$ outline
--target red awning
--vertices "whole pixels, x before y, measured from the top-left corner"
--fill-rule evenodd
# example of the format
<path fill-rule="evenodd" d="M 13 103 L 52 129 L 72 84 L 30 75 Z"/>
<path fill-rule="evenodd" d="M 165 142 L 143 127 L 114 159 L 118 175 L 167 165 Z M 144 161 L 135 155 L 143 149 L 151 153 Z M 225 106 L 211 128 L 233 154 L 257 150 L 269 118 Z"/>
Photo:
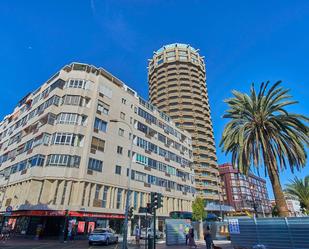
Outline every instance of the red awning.
<path fill-rule="evenodd" d="M 66 212 L 65 210 L 24 210 L 22 211 L 12 211 L 10 217 L 27 216 L 64 216 Z M 126 217 L 122 214 L 100 213 L 89 212 L 73 211 L 68 211 L 68 216 L 73 217 L 84 217 L 103 218 L 123 219 Z"/>

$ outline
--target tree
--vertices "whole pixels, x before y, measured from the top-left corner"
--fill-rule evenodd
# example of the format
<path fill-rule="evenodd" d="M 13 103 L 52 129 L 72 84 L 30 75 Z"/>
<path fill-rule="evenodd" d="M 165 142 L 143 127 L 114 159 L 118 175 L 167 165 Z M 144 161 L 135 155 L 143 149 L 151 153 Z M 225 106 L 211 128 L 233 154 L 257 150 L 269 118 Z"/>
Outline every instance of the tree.
<path fill-rule="evenodd" d="M 206 217 L 205 204 L 205 200 L 200 197 L 196 197 L 196 198 L 192 204 L 192 219 L 195 221 L 199 221 L 199 232 L 198 234 L 200 239 L 204 238 L 203 237 L 203 221 Z"/>
<path fill-rule="evenodd" d="M 308 145 L 308 127 L 304 122 L 308 122 L 308 118 L 301 115 L 289 113 L 284 109 L 288 106 L 298 102 L 290 100 L 292 96 L 288 94 L 289 90 L 280 86 L 281 81 L 279 81 L 269 88 L 269 80 L 266 84 L 262 83 L 257 93 L 253 83 L 251 87 L 250 95 L 236 91 L 232 92 L 234 96 L 232 98 L 225 100 L 229 107 L 223 117 L 231 120 L 225 126 L 220 145 L 226 154 L 231 153 L 232 162 L 243 174 L 248 174 L 252 166 L 258 171 L 263 163 L 265 173 L 270 179 L 280 216 L 288 216 L 288 210 L 281 186 L 279 176 L 279 172 L 285 169 L 289 166 L 293 173 L 295 169 L 299 170 L 306 165 L 306 160 L 307 156 L 304 145 Z"/>
<path fill-rule="evenodd" d="M 303 209 L 305 209 L 305 212 L 309 212 L 309 174 L 302 179 L 296 177 L 292 180 L 291 180 L 289 184 L 286 185 L 286 192 L 292 195 L 293 196 L 297 197 L 300 202 L 300 204 Z"/>
<path fill-rule="evenodd" d="M 197 197 L 192 204 L 192 219 L 195 221 L 202 221 L 206 218 L 205 203 L 204 199 L 200 198 L 202 197 Z"/>

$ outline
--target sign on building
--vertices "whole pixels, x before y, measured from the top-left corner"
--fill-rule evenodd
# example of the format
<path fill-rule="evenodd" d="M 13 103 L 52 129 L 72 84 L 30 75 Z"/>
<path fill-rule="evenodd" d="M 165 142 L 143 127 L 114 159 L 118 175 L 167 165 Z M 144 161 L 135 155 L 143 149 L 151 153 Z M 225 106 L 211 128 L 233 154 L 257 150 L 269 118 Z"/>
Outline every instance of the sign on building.
<path fill-rule="evenodd" d="M 240 231 L 238 219 L 230 219 L 228 220 L 229 232 L 231 234 L 240 234 Z"/>

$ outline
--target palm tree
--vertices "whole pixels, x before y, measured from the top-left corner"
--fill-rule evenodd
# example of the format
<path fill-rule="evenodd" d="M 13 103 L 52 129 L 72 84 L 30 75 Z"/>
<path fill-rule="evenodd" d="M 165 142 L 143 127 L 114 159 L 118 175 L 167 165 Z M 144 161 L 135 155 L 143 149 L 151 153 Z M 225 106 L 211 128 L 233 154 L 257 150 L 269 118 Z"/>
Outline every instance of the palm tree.
<path fill-rule="evenodd" d="M 309 210 L 309 175 L 308 175 L 302 179 L 295 177 L 293 181 L 292 179 L 289 184 L 286 185 L 286 187 L 285 191 L 293 196 L 297 197 L 300 202 L 302 208 L 305 208 L 305 211 L 308 212 Z"/>
<path fill-rule="evenodd" d="M 308 146 L 308 126 L 303 122 L 308 122 L 308 118 L 301 115 L 289 113 L 284 108 L 298 102 L 290 100 L 292 96 L 288 94 L 289 90 L 280 86 L 281 81 L 276 82 L 272 87 L 268 88 L 269 80 L 266 84 L 262 83 L 257 94 L 253 84 L 251 85 L 250 95 L 233 90 L 233 98 L 225 100 L 229 107 L 223 117 L 231 120 L 225 126 L 220 145 L 226 154 L 231 153 L 232 161 L 233 165 L 237 165 L 239 171 L 247 175 L 251 168 L 256 168 L 258 172 L 261 165 L 264 165 L 265 175 L 268 175 L 271 181 L 276 202 L 280 216 L 288 216 L 288 210 L 280 183 L 279 172 L 285 169 L 289 166 L 293 173 L 295 169 L 299 170 L 305 166 L 307 157 L 304 145 Z"/>

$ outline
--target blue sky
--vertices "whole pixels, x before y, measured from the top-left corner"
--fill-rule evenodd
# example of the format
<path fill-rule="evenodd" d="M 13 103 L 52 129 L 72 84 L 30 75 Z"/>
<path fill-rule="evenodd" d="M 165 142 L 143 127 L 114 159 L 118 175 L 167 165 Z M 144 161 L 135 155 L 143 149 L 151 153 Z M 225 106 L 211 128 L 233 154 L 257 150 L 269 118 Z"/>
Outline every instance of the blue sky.
<path fill-rule="evenodd" d="M 207 81 L 217 146 L 218 162 L 223 163 L 229 160 L 222 153 L 218 146 L 222 130 L 226 121 L 221 119 L 226 107 L 222 100 L 231 96 L 231 90 L 248 91 L 251 83 L 255 82 L 283 80 L 283 85 L 291 89 L 292 94 L 300 103 L 289 110 L 309 116 L 308 103 L 309 93 L 308 88 L 309 30 L 309 2 L 305 0 L 289 1 L 282 0 L 278 1 L 199 1 L 195 0 L 181 1 L 125 0 L 111 1 L 95 0 L 49 1 L 19 0 L 15 1 L 4 0 L 0 1 L 0 57 L 1 61 L 0 74 L 1 100 L 0 118 L 11 111 L 19 100 L 28 92 L 33 90 L 63 66 L 74 61 L 84 62 L 105 68 L 137 91 L 146 99 L 148 95 L 147 74 L 147 59 L 152 57 L 152 52 L 165 44 L 177 42 L 187 43 L 200 50 L 201 54 L 205 56 L 207 71 Z M 283 183 L 294 176 L 288 171 L 281 175 Z M 297 175 L 309 174 L 309 168 L 307 167 Z M 271 188 L 268 182 L 271 197 Z"/>

